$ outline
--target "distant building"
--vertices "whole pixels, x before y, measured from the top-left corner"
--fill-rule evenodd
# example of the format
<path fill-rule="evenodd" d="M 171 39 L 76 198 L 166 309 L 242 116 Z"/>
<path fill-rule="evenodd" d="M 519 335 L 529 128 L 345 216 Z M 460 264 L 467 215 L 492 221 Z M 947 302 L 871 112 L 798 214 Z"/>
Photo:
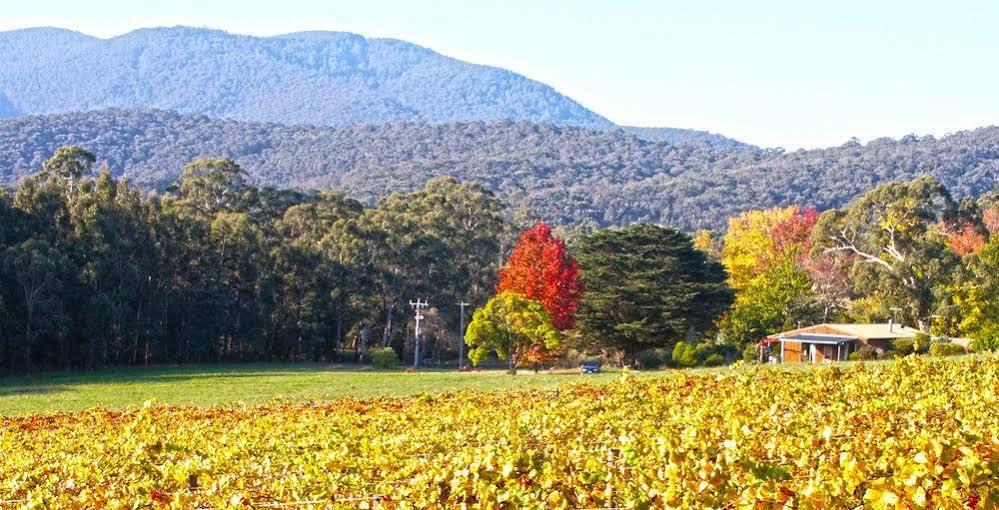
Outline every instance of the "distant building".
<path fill-rule="evenodd" d="M 761 343 L 761 348 L 770 345 L 771 357 L 779 352 L 779 362 L 808 362 L 841 361 L 848 359 L 849 354 L 856 351 L 866 344 L 881 353 L 890 348 L 893 340 L 905 338 L 914 338 L 920 330 L 888 322 L 879 324 L 821 324 L 779 333 L 766 337 Z"/>

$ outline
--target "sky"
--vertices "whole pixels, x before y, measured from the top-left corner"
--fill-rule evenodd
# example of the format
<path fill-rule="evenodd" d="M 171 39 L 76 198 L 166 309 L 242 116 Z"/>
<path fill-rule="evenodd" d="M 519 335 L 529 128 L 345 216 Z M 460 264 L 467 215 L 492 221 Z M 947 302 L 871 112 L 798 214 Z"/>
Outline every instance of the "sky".
<path fill-rule="evenodd" d="M 271 35 L 304 30 L 335 30 L 410 41 L 463 60 L 507 68 L 546 83 L 617 124 L 706 130 L 762 146 L 792 149 L 840 145 L 853 136 L 863 141 L 884 136 L 936 135 L 999 123 L 999 0 L 865 0 L 812 1 L 802 0 L 560 0 L 424 0 L 269 0 L 128 0 L 4 0 L 0 30 L 53 25 L 107 38 L 141 27 L 183 25 L 217 28 L 240 34 Z"/>

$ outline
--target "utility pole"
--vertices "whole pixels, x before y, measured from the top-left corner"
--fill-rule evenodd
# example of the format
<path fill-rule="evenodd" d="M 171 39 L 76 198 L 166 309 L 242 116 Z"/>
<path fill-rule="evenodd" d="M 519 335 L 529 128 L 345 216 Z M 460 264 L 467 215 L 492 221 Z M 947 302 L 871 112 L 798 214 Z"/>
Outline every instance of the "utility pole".
<path fill-rule="evenodd" d="M 428 307 L 427 299 L 421 302 L 418 298 L 415 302 L 411 300 L 409 303 L 411 307 L 413 307 L 415 315 L 415 328 L 414 333 L 415 341 L 414 368 L 418 368 L 420 361 L 420 332 L 421 334 L 420 322 L 424 317 L 422 314 L 422 309 Z"/>
<path fill-rule="evenodd" d="M 470 303 L 460 301 L 456 303 L 460 308 L 460 318 L 459 341 L 459 351 L 458 366 L 459 370 L 462 368 L 464 359 L 464 351 L 465 319 L 465 307 L 470 305 Z"/>

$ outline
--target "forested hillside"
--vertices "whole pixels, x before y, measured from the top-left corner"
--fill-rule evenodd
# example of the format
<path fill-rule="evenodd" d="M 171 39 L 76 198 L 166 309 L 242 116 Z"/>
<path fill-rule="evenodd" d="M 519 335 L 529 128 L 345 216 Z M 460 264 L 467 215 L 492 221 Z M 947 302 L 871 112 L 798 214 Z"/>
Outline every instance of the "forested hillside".
<path fill-rule="evenodd" d="M 199 156 L 228 156 L 240 162 L 255 185 L 309 189 L 340 189 L 368 203 L 390 193 L 418 190 L 431 177 L 447 175 L 484 184 L 513 205 L 528 204 L 544 219 L 561 224 L 620 225 L 645 221 L 689 228 L 722 228 L 727 218 L 741 211 L 780 205 L 811 205 L 819 209 L 837 208 L 879 183 L 930 174 L 946 185 L 956 197 L 975 196 L 992 189 L 999 176 L 999 127 L 982 128 L 939 138 L 910 136 L 899 140 L 883 139 L 864 145 L 854 142 L 828 149 L 788 152 L 716 148 L 706 144 L 672 144 L 645 141 L 619 130 L 592 130 L 578 127 L 503 121 L 429 125 L 415 123 L 333 128 L 228 121 L 159 111 L 106 111 L 20 118 L 0 122 L 0 180 L 10 187 L 25 175 L 36 172 L 58 146 L 80 144 L 99 156 L 117 177 L 123 175 L 142 187 L 162 190 L 177 179 L 184 165 Z"/>
<path fill-rule="evenodd" d="M 757 147 L 717 134 L 699 130 L 675 128 L 647 127 L 620 126 L 621 129 L 642 139 L 651 141 L 666 142 L 672 144 L 699 144 L 706 143 L 714 147 L 724 149 L 757 149 Z"/>
<path fill-rule="evenodd" d="M 608 126 L 612 123 L 544 84 L 504 69 L 466 63 L 401 40 L 370 39 L 344 32 L 308 32 L 265 38 L 236 35 L 216 30 L 176 27 L 138 30 L 106 40 L 62 29 L 42 28 L 0 32 L 0 94 L 5 94 L 19 111 L 29 115 L 108 108 L 158 108 L 246 120 L 327 125 L 372 124 L 406 121 L 444 122 L 501 119 L 517 119 L 592 126 Z"/>

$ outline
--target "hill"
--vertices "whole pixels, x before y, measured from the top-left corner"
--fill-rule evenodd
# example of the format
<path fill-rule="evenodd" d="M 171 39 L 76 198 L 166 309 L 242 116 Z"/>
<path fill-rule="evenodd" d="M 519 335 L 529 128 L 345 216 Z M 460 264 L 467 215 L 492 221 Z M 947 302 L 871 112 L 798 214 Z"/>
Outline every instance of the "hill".
<path fill-rule="evenodd" d="M 23 115 L 61 113 L 109 108 L 154 108 L 240 120 L 333 126 L 411 122 L 441 123 L 486 120 L 520 120 L 611 129 L 618 127 L 548 86 L 507 70 L 460 61 L 405 41 L 371 38 L 344 32 L 301 32 L 266 38 L 236 35 L 217 30 L 177 27 L 138 30 L 106 40 L 60 28 L 39 28 L 0 32 L 0 119 Z M 622 128 L 645 139 L 675 143 L 707 143 L 727 148 L 747 147 L 739 142 L 706 132 L 674 128 Z"/>
<path fill-rule="evenodd" d="M 716 148 L 729 149 L 756 149 L 757 147 L 717 134 L 699 130 L 676 128 L 620 126 L 622 130 L 645 140 L 664 142 L 672 144 L 697 144 L 706 143 Z"/>
<path fill-rule="evenodd" d="M 0 94 L 6 95 L 19 111 L 29 115 L 108 108 L 158 108 L 244 120 L 325 125 L 376 124 L 405 121 L 437 122 L 512 119 L 601 127 L 611 123 L 548 86 L 503 69 L 463 62 L 401 40 L 371 39 L 344 32 L 307 32 L 265 38 L 236 35 L 216 30 L 176 27 L 137 30 L 108 40 L 52 27 L 0 32 Z"/>
<path fill-rule="evenodd" d="M 789 204 L 812 205 L 820 209 L 838 207 L 879 183 L 930 174 L 939 179 L 959 197 L 979 195 L 992 189 L 999 178 L 999 126 L 957 133 L 941 138 L 908 136 L 899 140 L 881 139 L 863 145 L 852 142 L 839 147 L 791 152 L 719 149 L 708 144 L 678 145 L 643 140 L 622 131 L 505 121 L 437 124 L 410 123 L 336 128 L 242 122 L 160 111 L 107 111 L 26 117 L 0 121 L 0 182 L 12 186 L 23 176 L 37 171 L 58 145 L 81 144 L 96 154 L 115 172 L 147 188 L 163 189 L 175 180 L 186 163 L 199 156 L 231 156 L 244 166 L 258 185 L 312 189 L 338 188 L 370 203 L 389 192 L 418 190 L 430 178 L 444 174 L 484 183 L 513 204 L 528 204 L 548 221 L 567 224 L 621 225 L 641 221 L 695 228 L 721 228 L 732 214 L 749 209 Z"/>

